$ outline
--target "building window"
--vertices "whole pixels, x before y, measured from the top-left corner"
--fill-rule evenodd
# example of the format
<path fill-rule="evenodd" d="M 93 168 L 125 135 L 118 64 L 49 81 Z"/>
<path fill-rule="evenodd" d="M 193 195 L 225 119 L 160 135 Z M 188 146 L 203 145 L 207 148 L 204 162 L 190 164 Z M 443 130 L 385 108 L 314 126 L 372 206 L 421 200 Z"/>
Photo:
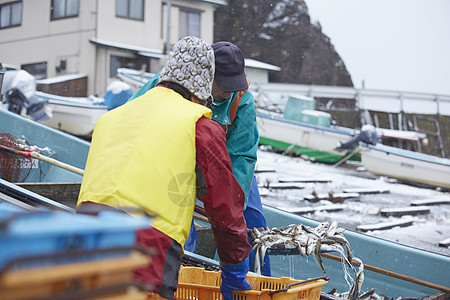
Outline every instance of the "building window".
<path fill-rule="evenodd" d="M 142 0 L 116 0 L 116 16 L 138 20 L 144 20 L 143 11 L 144 13 L 144 1 Z"/>
<path fill-rule="evenodd" d="M 182 38 L 186 36 L 193 36 L 200 37 L 200 12 L 196 11 L 181 9 L 180 8 L 179 27 L 179 38 Z"/>
<path fill-rule="evenodd" d="M 51 19 L 53 20 L 57 19 L 73 17 L 77 17 L 79 14 L 79 0 L 52 0 L 51 9 Z"/>
<path fill-rule="evenodd" d="M 112 55 L 110 57 L 110 78 L 114 78 L 117 77 L 117 69 L 120 68 L 126 68 L 136 70 L 141 70 L 144 65 L 145 71 L 149 72 L 148 71 L 150 62 L 148 58 L 140 57 L 142 56 L 132 58 Z"/>
<path fill-rule="evenodd" d="M 0 27 L 1 29 L 15 26 L 19 26 L 21 25 L 22 15 L 22 3 L 23 2 L 19 1 L 17 2 L 13 2 L 0 5 Z"/>
<path fill-rule="evenodd" d="M 22 69 L 26 71 L 35 77 L 37 80 L 47 78 L 47 63 L 45 62 L 39 62 L 41 63 L 26 64 L 22 65 L 21 68 Z"/>

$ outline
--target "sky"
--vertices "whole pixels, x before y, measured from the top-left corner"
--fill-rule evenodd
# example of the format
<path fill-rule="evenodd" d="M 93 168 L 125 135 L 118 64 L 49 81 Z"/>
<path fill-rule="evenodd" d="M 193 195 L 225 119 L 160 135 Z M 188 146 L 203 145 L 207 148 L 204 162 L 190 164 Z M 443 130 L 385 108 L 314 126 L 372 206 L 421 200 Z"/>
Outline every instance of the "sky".
<path fill-rule="evenodd" d="M 329 37 L 336 50 L 343 60 L 352 78 L 355 88 L 361 88 L 376 89 L 430 93 L 450 95 L 450 0 L 305 0 L 308 7 L 312 22 L 317 21 L 321 24 L 322 32 Z"/>

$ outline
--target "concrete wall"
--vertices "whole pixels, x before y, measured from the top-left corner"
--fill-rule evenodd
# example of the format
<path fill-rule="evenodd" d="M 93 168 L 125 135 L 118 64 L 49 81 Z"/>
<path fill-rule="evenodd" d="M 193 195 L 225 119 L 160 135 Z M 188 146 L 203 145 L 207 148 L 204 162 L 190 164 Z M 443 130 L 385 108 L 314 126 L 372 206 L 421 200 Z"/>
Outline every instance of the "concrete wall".
<path fill-rule="evenodd" d="M 148 0 L 144 1 L 144 20 L 136 20 L 120 17 L 116 17 L 116 10 L 115 1 L 107 0 L 98 0 L 98 11 L 100 12 L 98 16 L 98 29 L 96 38 L 101 40 L 117 42 L 118 43 L 152 49 L 161 50 L 163 45 L 163 40 L 161 34 L 161 10 L 162 4 L 161 0 Z"/>
<path fill-rule="evenodd" d="M 210 44 L 214 43 L 213 42 L 214 34 L 214 10 L 211 4 L 208 4 L 201 1 L 177 0 L 172 0 L 172 8 L 170 32 L 170 37 L 171 45 L 173 45 L 181 38 L 178 34 L 179 26 L 179 19 L 180 7 L 189 8 L 201 12 L 201 19 L 200 23 L 201 29 L 201 36 L 204 41 Z M 167 5 L 163 5 L 162 16 L 162 35 L 164 40 L 166 40 L 167 34 Z"/>

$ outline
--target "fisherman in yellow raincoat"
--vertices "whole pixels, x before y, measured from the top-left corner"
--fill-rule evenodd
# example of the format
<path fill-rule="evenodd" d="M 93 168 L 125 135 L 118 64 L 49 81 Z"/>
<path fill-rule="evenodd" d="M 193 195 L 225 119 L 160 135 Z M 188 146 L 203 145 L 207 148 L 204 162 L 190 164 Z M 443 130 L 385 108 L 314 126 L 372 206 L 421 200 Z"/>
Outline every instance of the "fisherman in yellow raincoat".
<path fill-rule="evenodd" d="M 104 209 L 139 208 L 156 215 L 151 228 L 140 230 L 137 235 L 138 243 L 146 247 L 157 247 L 158 254 L 147 267 L 136 270 L 134 277 L 137 282 L 152 284 L 161 298 L 174 299 L 183 246 L 188 236 L 196 199 L 203 201 L 213 232 L 221 263 L 222 278 L 221 291 L 225 299 L 232 299 L 231 291 L 252 289 L 245 278 L 248 271 L 248 256 L 250 249 L 242 208 L 245 200 L 245 194 L 233 175 L 230 158 L 226 148 L 225 133 L 217 123 L 211 120 L 211 110 L 200 104 L 210 98 L 214 74 L 214 53 L 211 47 L 200 39 L 193 37 L 182 38 L 174 47 L 172 53 L 162 70 L 158 85 L 136 99 L 104 114 L 97 122 L 93 135 L 77 206 L 77 213 L 90 212 Z"/>

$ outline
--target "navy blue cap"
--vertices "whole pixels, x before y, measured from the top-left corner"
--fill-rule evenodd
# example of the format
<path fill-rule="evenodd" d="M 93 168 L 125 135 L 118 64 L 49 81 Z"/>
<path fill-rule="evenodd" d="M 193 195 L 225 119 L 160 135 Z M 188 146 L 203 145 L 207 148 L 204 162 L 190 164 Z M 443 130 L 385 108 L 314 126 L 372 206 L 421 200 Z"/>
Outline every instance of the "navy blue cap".
<path fill-rule="evenodd" d="M 244 69 L 245 65 L 244 61 L 244 57 L 241 51 L 237 46 L 230 42 L 218 42 L 211 45 L 214 51 L 215 59 L 215 71 L 214 80 L 217 86 L 222 90 L 226 92 L 234 92 L 248 89 L 248 85 Z"/>

